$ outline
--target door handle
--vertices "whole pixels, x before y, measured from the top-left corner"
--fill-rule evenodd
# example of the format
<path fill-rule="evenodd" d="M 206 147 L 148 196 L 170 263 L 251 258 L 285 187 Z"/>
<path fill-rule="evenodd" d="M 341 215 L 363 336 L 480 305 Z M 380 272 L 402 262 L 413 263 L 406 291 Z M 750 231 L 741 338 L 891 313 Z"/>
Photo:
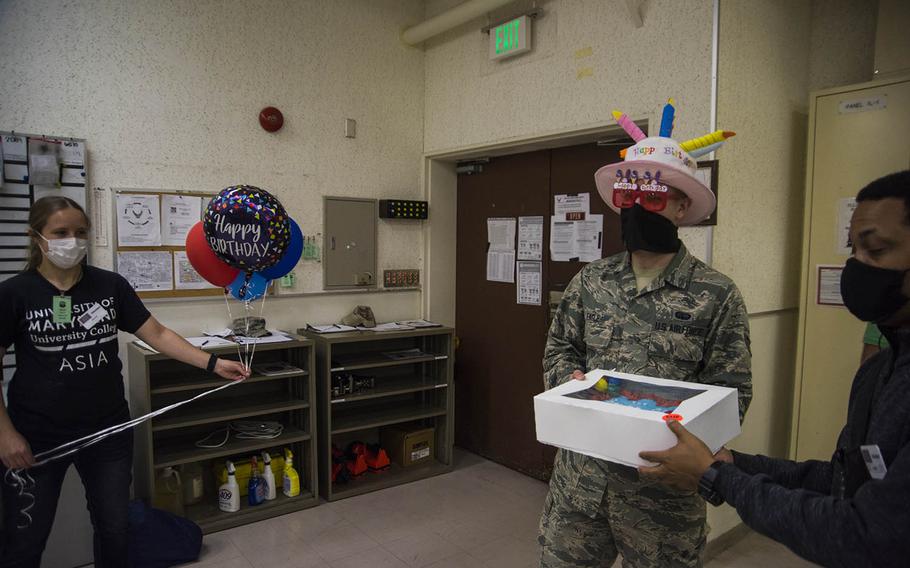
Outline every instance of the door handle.
<path fill-rule="evenodd" d="M 336 245 L 335 238 L 333 235 L 331 238 L 331 250 L 333 250 L 333 252 L 336 248 Z"/>

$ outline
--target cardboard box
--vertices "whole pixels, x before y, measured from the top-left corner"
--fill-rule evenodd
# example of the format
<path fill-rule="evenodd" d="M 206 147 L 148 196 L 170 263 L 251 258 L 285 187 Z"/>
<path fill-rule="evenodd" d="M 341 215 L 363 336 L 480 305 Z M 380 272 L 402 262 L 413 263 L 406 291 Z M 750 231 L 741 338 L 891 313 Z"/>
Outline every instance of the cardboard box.
<path fill-rule="evenodd" d="M 715 452 L 740 433 L 737 389 L 661 379 L 597 369 L 587 373 L 583 381 L 572 380 L 534 397 L 536 428 L 538 441 L 594 457 L 630 466 L 652 465 L 638 457 L 640 451 L 669 449 L 678 442 L 666 425 L 667 416 L 673 416 Z"/>
<path fill-rule="evenodd" d="M 400 465 L 406 467 L 432 461 L 434 456 L 435 428 L 405 429 L 394 427 L 389 427 L 381 430 L 381 445 L 388 453 L 391 460 Z"/>

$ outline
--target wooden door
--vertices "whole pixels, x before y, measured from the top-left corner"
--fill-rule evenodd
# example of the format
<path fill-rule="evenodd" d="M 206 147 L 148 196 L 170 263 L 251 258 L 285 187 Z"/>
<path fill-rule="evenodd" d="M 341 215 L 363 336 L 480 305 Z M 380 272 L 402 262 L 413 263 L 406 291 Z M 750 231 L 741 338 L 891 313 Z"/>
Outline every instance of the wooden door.
<path fill-rule="evenodd" d="M 621 237 L 619 216 L 613 212 L 599 196 L 594 181 L 594 172 L 602 166 L 619 161 L 618 151 L 619 147 L 611 146 L 603 147 L 592 144 L 581 145 L 551 150 L 551 197 L 549 201 L 549 214 L 553 215 L 554 203 L 553 196 L 559 194 L 589 192 L 590 196 L 590 204 L 591 214 L 604 214 L 604 242 L 602 252 L 604 257 L 620 252 L 623 248 Z M 562 291 L 570 281 L 585 264 L 581 262 L 557 262 L 549 261 L 549 290 Z"/>
<path fill-rule="evenodd" d="M 477 174 L 459 176 L 457 202 L 456 333 L 459 339 L 455 370 L 456 384 L 456 444 L 499 463 L 541 479 L 549 478 L 555 450 L 536 441 L 532 398 L 543 390 L 542 358 L 548 327 L 548 291 L 562 289 L 584 264 L 577 262 L 550 262 L 549 257 L 549 222 L 556 194 L 590 192 L 591 213 L 605 213 L 603 250 L 610 254 L 621 249 L 618 217 L 599 199 L 593 179 L 594 171 L 602 165 L 618 160 L 618 148 L 587 144 L 555 150 L 547 150 L 494 158 Z M 491 217 L 513 217 L 544 216 L 542 277 L 542 305 L 517 305 L 515 284 L 486 281 L 487 219 Z"/>

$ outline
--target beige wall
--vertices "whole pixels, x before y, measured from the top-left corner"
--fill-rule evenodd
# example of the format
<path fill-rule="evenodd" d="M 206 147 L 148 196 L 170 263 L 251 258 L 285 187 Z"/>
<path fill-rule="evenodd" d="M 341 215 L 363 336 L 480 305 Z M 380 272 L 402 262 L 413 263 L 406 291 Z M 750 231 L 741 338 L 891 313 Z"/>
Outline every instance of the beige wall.
<path fill-rule="evenodd" d="M 534 21 L 534 51 L 529 55 L 498 63 L 488 61 L 487 36 L 479 32 L 486 22 L 483 18 L 462 26 L 426 44 L 425 153 L 434 154 L 457 148 L 483 145 L 612 123 L 610 112 L 619 108 L 634 118 L 659 118 L 659 113 L 668 96 L 678 100 L 677 136 L 688 137 L 704 134 L 710 123 L 712 2 L 705 0 L 656 0 L 643 3 L 645 27 L 634 28 L 622 2 L 597 0 L 539 1 L 543 14 Z M 456 2 L 449 0 L 429 0 L 428 15 Z M 507 5 L 502 18 L 516 9 Z"/>
<path fill-rule="evenodd" d="M 732 0 L 720 3 L 720 36 L 718 78 L 718 124 L 738 133 L 717 155 L 720 160 L 719 197 L 720 207 L 714 245 L 714 265 L 735 280 L 743 292 L 750 313 L 797 307 L 806 133 L 810 3 L 806 1 L 770 0 L 759 2 L 740 2 Z"/>
<path fill-rule="evenodd" d="M 872 80 L 874 71 L 875 39 L 878 5 L 878 0 L 813 0 L 811 10 L 812 23 L 808 89 L 811 91 Z"/>
<path fill-rule="evenodd" d="M 105 188 L 142 188 L 216 190 L 237 183 L 249 183 L 274 191 L 307 235 L 322 231 L 322 195 L 420 198 L 420 158 L 423 142 L 423 53 L 398 41 L 399 29 L 424 19 L 420 0 L 273 1 L 213 0 L 137 2 L 59 2 L 52 0 L 11 0 L 0 3 L 0 128 L 87 138 L 91 184 Z M 308 322 L 335 322 L 358 303 L 370 304 L 380 321 L 420 316 L 419 292 L 270 298 L 264 309 L 270 325 L 292 330 Z M 379 268 L 421 267 L 423 230 L 420 224 L 379 222 Z M 224 302 L 218 301 L 150 302 L 153 314 L 180 333 L 196 335 L 205 326 L 223 326 L 227 319 Z M 322 290 L 322 264 L 311 261 L 298 265 L 296 293 Z M 275 135 L 264 132 L 256 121 L 260 108 L 274 104 L 284 112 L 285 127 Z M 111 247 L 94 247 L 93 264 L 111 267 Z M 343 119 L 349 117 L 358 120 L 357 139 L 343 138 Z"/>
<path fill-rule="evenodd" d="M 307 235 L 322 231 L 322 195 L 416 198 L 420 195 L 420 155 L 423 143 L 423 53 L 400 43 L 397 31 L 424 18 L 420 0 L 272 1 L 214 0 L 135 2 L 96 1 L 63 3 L 53 0 L 13 0 L 0 3 L 0 128 L 87 138 L 91 184 L 107 188 L 158 188 L 214 191 L 239 182 L 264 187 L 277 195 Z M 420 266 L 421 225 L 379 222 L 379 268 Z M 322 290 L 321 263 L 310 262 L 299 265 L 296 293 Z M 274 135 L 258 127 L 258 110 L 271 104 L 283 110 L 285 127 Z M 111 266 L 111 248 L 95 248 L 93 260 L 101 266 Z M 358 121 L 357 139 L 346 139 L 342 131 L 346 116 Z"/>

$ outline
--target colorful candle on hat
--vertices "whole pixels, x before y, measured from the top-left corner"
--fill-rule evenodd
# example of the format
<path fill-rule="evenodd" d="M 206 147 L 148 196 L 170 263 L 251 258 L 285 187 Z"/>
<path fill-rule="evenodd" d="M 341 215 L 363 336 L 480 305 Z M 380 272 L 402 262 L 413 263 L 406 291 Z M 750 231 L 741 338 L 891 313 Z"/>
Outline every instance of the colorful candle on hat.
<path fill-rule="evenodd" d="M 624 113 L 614 110 L 612 113 L 613 117 L 616 121 L 636 143 L 647 137 L 642 130 Z"/>
<path fill-rule="evenodd" d="M 720 141 L 705 147 L 699 148 L 690 152 L 689 153 L 690 157 L 697 158 L 715 151 L 721 147 L 726 141 Z"/>
<path fill-rule="evenodd" d="M 717 131 L 701 137 L 688 140 L 680 144 L 681 149 L 687 152 L 726 140 L 728 138 L 735 136 L 735 132 L 729 131 L 717 130 Z"/>
<path fill-rule="evenodd" d="M 671 137 L 675 115 L 675 102 L 671 97 L 664 107 L 660 129 L 660 137 Z"/>

